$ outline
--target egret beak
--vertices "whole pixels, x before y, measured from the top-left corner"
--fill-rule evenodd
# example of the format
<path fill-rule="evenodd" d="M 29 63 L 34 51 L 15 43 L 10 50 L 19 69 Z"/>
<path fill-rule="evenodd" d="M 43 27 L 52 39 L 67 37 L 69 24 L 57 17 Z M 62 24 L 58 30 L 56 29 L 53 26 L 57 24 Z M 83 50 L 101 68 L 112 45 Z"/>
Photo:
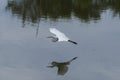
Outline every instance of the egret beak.
<path fill-rule="evenodd" d="M 49 35 L 47 38 L 51 38 Z"/>
<path fill-rule="evenodd" d="M 46 38 L 53 38 L 53 36 L 49 36 Z"/>

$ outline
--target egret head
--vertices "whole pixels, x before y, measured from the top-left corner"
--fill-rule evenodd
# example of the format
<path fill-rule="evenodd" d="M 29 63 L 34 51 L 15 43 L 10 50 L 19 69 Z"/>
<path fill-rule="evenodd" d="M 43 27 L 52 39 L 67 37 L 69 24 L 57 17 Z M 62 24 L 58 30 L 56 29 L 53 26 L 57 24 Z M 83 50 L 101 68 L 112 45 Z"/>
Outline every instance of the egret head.
<path fill-rule="evenodd" d="M 52 40 L 52 42 L 57 42 L 58 40 L 58 38 L 54 36 L 49 36 L 46 38 L 51 38 Z"/>

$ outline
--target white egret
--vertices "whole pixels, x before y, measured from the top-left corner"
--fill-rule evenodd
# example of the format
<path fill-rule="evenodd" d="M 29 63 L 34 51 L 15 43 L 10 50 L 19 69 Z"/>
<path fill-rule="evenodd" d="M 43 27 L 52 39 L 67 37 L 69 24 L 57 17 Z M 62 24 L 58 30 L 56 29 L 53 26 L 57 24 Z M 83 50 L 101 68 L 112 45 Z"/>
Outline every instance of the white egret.
<path fill-rule="evenodd" d="M 50 36 L 46 38 L 52 38 L 52 41 L 55 42 L 66 41 L 70 42 L 74 44 L 78 44 L 77 43 L 69 39 L 66 35 L 55 28 L 49 28 L 50 32 L 54 34 L 56 36 Z"/>
<path fill-rule="evenodd" d="M 78 57 L 74 57 L 74 58 L 66 62 L 59 62 L 53 61 L 51 64 L 51 66 L 46 66 L 49 68 L 57 67 L 58 69 L 57 73 L 59 74 L 57 75 L 64 75 L 68 70 L 68 66 L 66 65 L 69 65 L 72 61 L 76 59 Z"/>

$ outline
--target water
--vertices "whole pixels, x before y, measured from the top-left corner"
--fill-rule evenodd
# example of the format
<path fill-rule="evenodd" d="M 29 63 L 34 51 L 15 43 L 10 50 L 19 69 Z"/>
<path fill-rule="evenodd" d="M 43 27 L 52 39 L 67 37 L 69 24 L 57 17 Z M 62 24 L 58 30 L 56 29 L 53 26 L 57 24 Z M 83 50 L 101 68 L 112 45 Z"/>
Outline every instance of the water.
<path fill-rule="evenodd" d="M 120 80 L 120 65 L 119 63 L 120 59 L 119 55 L 120 49 L 120 36 L 119 38 L 120 32 L 120 17 L 119 19 L 120 11 L 120 6 L 119 8 L 120 0 L 106 0 L 102 1 L 98 0 L 83 0 L 85 1 L 78 0 L 72 1 L 74 0 L 52 0 L 38 0 L 14 0 L 17 1 L 9 4 L 7 0 L 1 0 L 0 11 L 0 80 L 57 80 L 61 80 L 59 79 L 68 80 Z M 77 42 L 78 46 L 67 42 L 63 42 L 53 43 L 49 39 L 45 38 L 50 35 L 49 28 L 54 27 L 63 32 L 71 39 Z M 75 57 L 79 57 L 69 65 L 68 72 L 64 75 L 57 75 L 57 68 L 47 68 L 47 66 L 50 66 L 52 61 L 63 62 L 68 61 Z"/>

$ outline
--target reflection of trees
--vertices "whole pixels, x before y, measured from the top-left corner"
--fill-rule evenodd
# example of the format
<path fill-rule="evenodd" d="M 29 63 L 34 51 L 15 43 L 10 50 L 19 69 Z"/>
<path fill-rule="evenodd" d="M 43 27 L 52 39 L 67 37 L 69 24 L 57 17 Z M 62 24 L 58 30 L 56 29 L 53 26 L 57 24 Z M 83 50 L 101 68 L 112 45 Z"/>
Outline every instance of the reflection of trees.
<path fill-rule="evenodd" d="M 100 17 L 100 8 L 98 4 L 95 4 L 93 5 L 91 0 L 82 0 L 84 1 L 79 0 L 75 0 L 73 3 L 73 11 L 75 15 L 75 16 L 87 21 L 87 20 L 92 19 L 99 19 Z"/>
<path fill-rule="evenodd" d="M 70 17 L 70 14 L 72 10 L 72 5 L 71 7 L 72 3 L 70 0 L 39 0 L 41 1 L 40 5 L 40 9 L 42 13 L 42 17 L 43 16 L 51 18 L 63 18 L 61 17 L 65 18 L 63 17 L 68 18 Z"/>
<path fill-rule="evenodd" d="M 37 3 L 37 1 L 29 0 L 21 0 L 21 2 L 17 2 L 17 0 L 13 0 L 15 1 L 10 2 L 12 1 L 8 2 L 7 10 L 8 9 L 10 9 L 11 10 L 13 14 L 18 14 L 18 16 L 22 16 L 23 21 L 27 21 L 26 20 L 28 21 L 37 22 L 37 21 L 40 17 L 40 12 L 39 7 Z"/>
<path fill-rule="evenodd" d="M 14 0 L 13 2 L 9 1 L 7 6 L 6 8 L 10 10 L 13 14 L 17 14 L 22 18 L 23 22 L 26 21 L 30 21 L 34 23 L 41 19 L 41 18 L 48 19 L 48 18 L 51 19 L 55 20 L 59 18 L 67 18 L 67 19 L 71 18 L 71 14 L 72 14 L 82 20 L 87 21 L 91 20 L 91 19 L 95 20 L 100 19 L 100 15 L 103 9 L 104 10 L 108 8 L 111 8 L 109 9 L 113 10 L 114 14 L 120 14 L 120 1 L 118 0 Z"/>
<path fill-rule="evenodd" d="M 108 3 L 109 7 L 113 10 L 115 16 L 116 15 L 118 14 L 120 17 L 120 1 L 118 0 L 110 0 Z"/>

